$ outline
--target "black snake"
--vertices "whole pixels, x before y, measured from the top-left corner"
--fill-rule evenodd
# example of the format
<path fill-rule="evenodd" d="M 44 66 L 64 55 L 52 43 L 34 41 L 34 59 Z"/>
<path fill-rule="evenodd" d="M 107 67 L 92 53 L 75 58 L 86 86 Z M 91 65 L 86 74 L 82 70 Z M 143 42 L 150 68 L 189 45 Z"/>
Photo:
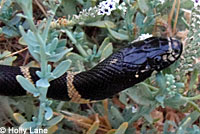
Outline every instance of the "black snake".
<path fill-rule="evenodd" d="M 176 39 L 172 38 L 153 37 L 140 41 L 132 43 L 127 47 L 121 49 L 107 58 L 91 69 L 87 71 L 79 73 L 67 72 L 59 78 L 54 80 L 50 82 L 51 85 L 48 90 L 47 97 L 52 99 L 76 102 L 79 103 L 87 103 L 96 100 L 101 100 L 112 96 L 117 93 L 138 83 L 145 80 L 146 78 L 150 77 L 153 71 L 159 71 L 169 66 L 177 60 L 180 56 L 182 52 L 182 43 Z M 27 94 L 25 90 L 19 84 L 16 79 L 16 75 L 22 75 L 34 83 L 40 78 L 34 72 L 40 68 L 17 67 L 0 65 L 0 94 L 8 96 L 19 96 Z"/>

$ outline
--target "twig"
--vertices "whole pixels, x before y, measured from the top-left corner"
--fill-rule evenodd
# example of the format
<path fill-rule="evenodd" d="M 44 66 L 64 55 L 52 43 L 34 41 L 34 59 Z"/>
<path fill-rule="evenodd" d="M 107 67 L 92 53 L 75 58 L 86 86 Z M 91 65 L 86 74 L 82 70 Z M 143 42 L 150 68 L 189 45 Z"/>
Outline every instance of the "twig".
<path fill-rule="evenodd" d="M 72 122 L 78 123 L 76 124 L 87 129 L 89 129 L 91 126 L 91 124 L 89 124 L 86 122 L 80 122 L 83 120 L 79 118 L 80 119 L 78 119 L 64 115 L 64 118 L 70 121 L 74 121 Z M 104 132 L 108 132 L 109 130 L 102 128 L 99 127 L 98 130 Z M 58 115 L 57 116 L 61 114 L 54 112 L 54 115 Z"/>
<path fill-rule="evenodd" d="M 87 103 L 87 105 L 89 108 L 93 113 L 93 114 L 97 114 L 96 113 L 95 111 L 89 103 Z"/>
<path fill-rule="evenodd" d="M 4 57 L 7 58 L 13 56 L 24 51 L 28 49 L 28 47 L 25 48 L 20 50 L 10 54 Z"/>
<path fill-rule="evenodd" d="M 108 116 L 108 99 L 106 99 L 101 102 L 103 102 L 104 110 L 105 112 L 103 117 L 108 128 L 111 129 L 112 127 L 109 121 Z"/>
<path fill-rule="evenodd" d="M 30 56 L 29 57 L 29 52 L 27 50 L 26 54 L 23 64 L 23 66 L 26 65 L 28 60 Z"/>
<path fill-rule="evenodd" d="M 172 8 L 168 18 L 168 36 L 171 36 L 172 32 L 171 34 L 171 20 L 172 20 L 175 9 L 176 4 L 176 0 L 174 0 Z"/>
<path fill-rule="evenodd" d="M 178 19 L 178 17 L 180 9 L 180 0 L 178 0 L 177 3 L 177 8 L 176 12 L 175 21 L 173 27 L 173 35 L 174 35 L 176 31 L 176 27 Z"/>
<path fill-rule="evenodd" d="M 48 17 L 48 16 L 42 5 L 37 1 L 39 0 L 35 0 L 36 3 L 45 16 L 47 19 Z"/>

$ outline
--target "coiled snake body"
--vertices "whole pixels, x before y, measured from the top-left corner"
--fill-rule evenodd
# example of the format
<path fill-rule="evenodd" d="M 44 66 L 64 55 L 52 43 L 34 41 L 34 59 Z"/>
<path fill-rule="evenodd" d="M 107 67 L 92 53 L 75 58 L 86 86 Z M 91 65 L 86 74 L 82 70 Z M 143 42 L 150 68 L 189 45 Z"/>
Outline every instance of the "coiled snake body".
<path fill-rule="evenodd" d="M 176 39 L 170 38 L 152 37 L 141 41 L 135 42 L 113 54 L 106 59 L 90 70 L 76 74 L 71 72 L 67 72 L 59 78 L 54 80 L 50 82 L 51 85 L 48 90 L 47 97 L 58 100 L 71 101 L 79 103 L 85 103 L 90 102 L 94 100 L 101 100 L 112 96 L 117 93 L 138 83 L 145 80 L 146 78 L 150 77 L 153 71 L 159 71 L 169 66 L 177 60 L 180 56 L 182 52 L 182 43 Z M 16 80 L 16 75 L 22 75 L 35 83 L 39 78 L 34 72 L 39 68 L 15 67 L 0 65 L 0 94 L 8 96 L 18 96 L 25 95 L 26 91 L 22 88 Z"/>

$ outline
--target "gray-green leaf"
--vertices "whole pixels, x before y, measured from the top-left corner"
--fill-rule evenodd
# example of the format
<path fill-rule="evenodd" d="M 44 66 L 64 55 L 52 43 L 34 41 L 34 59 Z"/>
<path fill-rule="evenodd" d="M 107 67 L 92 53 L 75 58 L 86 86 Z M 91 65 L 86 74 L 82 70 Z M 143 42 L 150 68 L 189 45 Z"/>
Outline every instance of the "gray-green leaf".
<path fill-rule="evenodd" d="M 35 122 L 25 122 L 21 125 L 20 126 L 21 129 L 26 129 L 35 128 L 37 126 Z"/>
<path fill-rule="evenodd" d="M 34 85 L 28 80 L 22 76 L 18 75 L 16 77 L 17 80 L 24 89 L 29 92 L 33 94 L 36 93 L 38 93 L 38 91 Z"/>
<path fill-rule="evenodd" d="M 63 115 L 60 115 L 56 117 L 47 122 L 47 126 L 50 127 L 55 125 L 59 123 L 64 117 Z"/>
<path fill-rule="evenodd" d="M 113 30 L 111 30 L 111 29 L 107 27 L 107 28 L 109 32 L 115 39 L 120 40 L 129 40 L 129 36 L 125 34 L 119 33 Z"/>
<path fill-rule="evenodd" d="M 53 110 L 49 107 L 45 107 L 45 112 L 46 110 L 45 114 L 45 118 L 46 120 L 50 120 L 53 116 Z"/>
<path fill-rule="evenodd" d="M 103 49 L 102 54 L 100 59 L 102 60 L 106 58 L 112 54 L 113 50 L 113 48 L 112 43 L 110 43 Z"/>
<path fill-rule="evenodd" d="M 109 27 L 110 28 L 115 28 L 116 26 L 113 22 L 106 20 L 102 21 L 98 21 L 90 23 L 86 23 L 86 26 L 93 26 L 103 28 Z"/>
<path fill-rule="evenodd" d="M 63 61 L 54 69 L 52 73 L 55 78 L 57 78 L 63 75 L 69 68 L 71 64 L 71 60 L 67 60 Z"/>
<path fill-rule="evenodd" d="M 140 9 L 143 13 L 147 13 L 149 9 L 149 8 L 146 1 L 144 0 L 138 0 L 138 5 Z"/>

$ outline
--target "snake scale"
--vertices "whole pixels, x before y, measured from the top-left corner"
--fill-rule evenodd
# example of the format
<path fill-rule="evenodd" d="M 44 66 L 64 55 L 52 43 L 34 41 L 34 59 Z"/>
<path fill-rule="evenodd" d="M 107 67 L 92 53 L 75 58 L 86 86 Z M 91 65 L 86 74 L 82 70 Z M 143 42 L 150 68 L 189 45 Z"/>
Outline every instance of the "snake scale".
<path fill-rule="evenodd" d="M 57 100 L 70 101 L 78 103 L 86 103 L 97 100 L 101 100 L 112 96 L 117 93 L 138 83 L 150 77 L 153 71 L 159 71 L 169 66 L 175 62 L 180 56 L 182 52 L 182 43 L 178 40 L 174 38 L 155 37 L 151 37 L 142 41 L 134 42 L 127 47 L 121 49 L 107 58 L 91 69 L 87 71 L 78 73 L 67 72 L 59 78 L 56 79 L 50 82 L 51 85 L 48 90 L 47 95 L 48 98 L 56 99 Z M 0 95 L 13 96 L 20 96 L 28 94 L 19 84 L 16 79 L 16 75 L 21 75 L 35 83 L 39 78 L 35 73 L 39 68 L 18 67 L 10 66 L 0 65 Z"/>

